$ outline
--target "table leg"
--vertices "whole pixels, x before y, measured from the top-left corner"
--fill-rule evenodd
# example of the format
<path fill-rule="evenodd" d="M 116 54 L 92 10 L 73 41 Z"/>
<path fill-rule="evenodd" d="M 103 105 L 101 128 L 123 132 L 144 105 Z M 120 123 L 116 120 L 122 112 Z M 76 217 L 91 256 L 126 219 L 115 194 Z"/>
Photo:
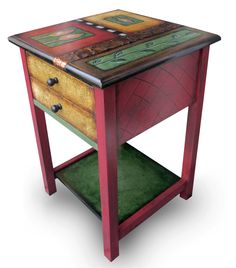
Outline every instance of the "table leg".
<path fill-rule="evenodd" d="M 46 192 L 50 195 L 56 192 L 55 176 L 54 173 L 52 162 L 49 142 L 48 137 L 47 129 L 44 112 L 34 105 L 31 84 L 27 66 L 26 55 L 25 50 L 21 48 L 20 50 L 21 54 L 24 71 L 27 88 L 30 105 L 33 122 L 39 155 L 45 188 Z"/>
<path fill-rule="evenodd" d="M 197 77 L 196 88 L 196 100 L 190 107 L 189 105 L 186 134 L 184 154 L 182 172 L 182 179 L 186 180 L 186 187 L 180 195 L 182 198 L 187 199 L 191 197 L 192 195 L 194 179 L 195 168 L 196 164 L 197 152 L 199 136 L 201 120 L 202 109 L 204 97 L 205 84 L 206 78 L 208 58 L 209 51 L 209 47 L 201 49 L 199 59 L 198 73 Z"/>
<path fill-rule="evenodd" d="M 116 119 L 116 95 L 115 86 L 104 89 L 95 88 L 96 110 L 96 114 L 98 153 L 99 172 L 100 188 L 100 194 L 102 217 L 103 235 L 104 251 L 104 255 L 111 261 L 116 258 L 119 254 L 118 217 L 117 176 L 117 142 Z"/>

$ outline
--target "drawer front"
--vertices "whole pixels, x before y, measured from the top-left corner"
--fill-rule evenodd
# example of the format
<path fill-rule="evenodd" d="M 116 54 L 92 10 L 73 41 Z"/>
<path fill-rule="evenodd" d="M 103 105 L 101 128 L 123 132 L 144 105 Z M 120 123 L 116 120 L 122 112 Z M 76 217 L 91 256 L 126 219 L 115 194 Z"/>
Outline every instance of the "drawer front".
<path fill-rule="evenodd" d="M 66 98 L 70 100 L 77 105 L 93 113 L 95 109 L 95 103 L 94 92 L 91 86 L 59 69 L 43 60 L 27 52 L 27 62 L 28 68 L 30 75 L 38 80 L 46 86 L 55 91 Z M 47 84 L 47 79 L 57 77 L 59 82 L 50 87 Z"/>
<path fill-rule="evenodd" d="M 51 109 L 51 106 L 57 104 L 61 104 L 62 109 L 57 112 L 58 117 L 59 116 L 69 123 L 75 127 L 91 139 L 95 141 L 97 139 L 95 118 L 94 114 L 87 111 L 81 108 L 65 98 L 54 91 L 52 91 L 45 86 L 40 82 L 33 78 L 31 78 L 31 82 L 33 94 L 35 99 L 48 108 Z"/>

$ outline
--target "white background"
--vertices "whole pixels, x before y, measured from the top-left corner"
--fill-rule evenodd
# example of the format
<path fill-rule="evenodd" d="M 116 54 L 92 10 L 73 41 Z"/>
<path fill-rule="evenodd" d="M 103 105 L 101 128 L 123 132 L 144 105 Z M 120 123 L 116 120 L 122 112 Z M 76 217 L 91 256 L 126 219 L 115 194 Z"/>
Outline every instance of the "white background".
<path fill-rule="evenodd" d="M 236 267 L 235 252 L 236 230 L 236 207 L 235 196 L 236 182 L 235 169 L 235 104 L 236 100 L 235 63 L 235 9 L 232 1 L 208 1 L 204 0 L 190 1 L 153 1 L 149 0 L 103 1 L 68 0 L 64 1 L 17 1 L 7 0 L 0 3 L 0 49 L 1 98 L 0 105 L 0 148 L 1 152 L 0 169 L 1 192 L 0 197 L 0 267 L 35 267 L 77 267 L 157 267 L 161 268 L 168 267 Z M 19 49 L 7 41 L 7 37 L 14 34 L 118 8 L 194 27 L 221 35 L 223 40 L 211 46 L 205 99 L 193 198 L 186 201 L 177 197 L 144 223 L 120 241 L 120 256 L 111 264 L 103 255 L 101 225 L 100 221 L 58 181 L 58 192 L 49 198 L 44 191 L 31 118 L 20 57 Z M 132 140 L 133 145 L 173 171 L 180 175 L 186 118 L 186 110 L 175 115 Z M 58 164 L 88 148 L 86 144 L 49 117 L 48 124 L 54 163 Z"/>

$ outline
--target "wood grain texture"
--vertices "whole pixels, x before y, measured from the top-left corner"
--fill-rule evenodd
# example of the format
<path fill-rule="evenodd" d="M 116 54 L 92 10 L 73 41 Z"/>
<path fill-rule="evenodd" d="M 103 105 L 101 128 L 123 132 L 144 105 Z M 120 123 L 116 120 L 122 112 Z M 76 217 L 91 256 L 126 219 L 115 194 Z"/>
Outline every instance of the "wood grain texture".
<path fill-rule="evenodd" d="M 35 79 L 36 78 L 31 78 L 31 82 L 33 93 L 34 98 L 45 106 L 50 109 L 52 105 L 60 103 L 62 105 L 62 109 L 57 112 L 57 115 L 65 120 L 78 129 L 92 140 L 96 141 L 97 137 L 96 128 L 95 115 L 81 108 L 70 101 L 64 98 L 60 95 L 50 90 L 40 82 Z"/>
<path fill-rule="evenodd" d="M 51 76 L 51 78 L 58 77 L 58 83 L 49 88 L 51 92 L 54 91 L 71 101 L 82 108 L 90 112 L 94 113 L 95 109 L 95 105 L 94 92 L 91 86 L 76 78 L 70 75 L 41 59 L 31 54 L 27 53 L 27 63 L 30 75 L 35 78 L 47 87 L 47 81 Z"/>
<path fill-rule="evenodd" d="M 119 136 L 119 143 L 121 144 L 172 115 L 194 102 L 195 98 L 195 86 L 197 75 L 197 66 L 199 58 L 199 52 L 196 52 L 189 55 L 142 73 L 119 83 L 117 87 L 117 116 Z"/>

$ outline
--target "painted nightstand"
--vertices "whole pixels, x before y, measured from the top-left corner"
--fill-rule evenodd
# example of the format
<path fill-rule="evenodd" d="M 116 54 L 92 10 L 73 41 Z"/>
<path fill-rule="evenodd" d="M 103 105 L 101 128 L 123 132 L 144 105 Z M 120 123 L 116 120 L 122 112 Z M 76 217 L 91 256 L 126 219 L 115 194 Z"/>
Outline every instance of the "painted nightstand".
<path fill-rule="evenodd" d="M 209 45 L 220 40 L 220 36 L 188 27 L 120 10 L 109 12 L 83 18 L 16 35 L 9 37 L 9 41 L 20 47 L 42 171 L 46 191 L 50 194 L 56 192 L 56 177 L 77 196 L 97 215 L 102 219 L 105 256 L 111 261 L 119 255 L 119 240 L 178 194 L 185 199 L 189 198 L 192 194 L 195 167 L 208 59 Z M 126 142 L 137 135 L 188 106 L 188 116 L 182 174 L 180 178 L 133 147 Z M 90 144 L 92 148 L 60 165 L 53 168 L 45 119 L 45 112 Z"/>

